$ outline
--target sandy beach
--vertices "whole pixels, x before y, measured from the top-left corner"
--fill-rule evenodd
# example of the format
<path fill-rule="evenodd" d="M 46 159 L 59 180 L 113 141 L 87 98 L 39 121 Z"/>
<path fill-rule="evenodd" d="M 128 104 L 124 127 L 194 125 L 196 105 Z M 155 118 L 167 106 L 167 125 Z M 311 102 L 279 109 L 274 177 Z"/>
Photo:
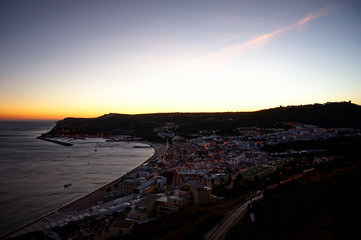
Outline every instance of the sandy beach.
<path fill-rule="evenodd" d="M 108 187 L 112 187 L 116 183 L 118 183 L 125 179 L 125 178 L 139 167 L 138 167 L 107 184 L 99 188 L 92 192 L 58 208 L 57 210 L 60 214 L 63 213 L 82 210 L 97 205 L 97 203 L 103 201 L 107 193 L 106 190 Z M 38 226 L 42 219 L 47 217 L 54 213 L 54 210 L 22 226 L 17 228 L 10 232 L 0 237 L 0 239 L 5 239 L 7 238 L 21 235 L 25 233 L 37 230 L 37 226 Z M 149 142 L 139 142 L 141 143 L 150 145 L 154 150 L 153 155 L 145 161 L 142 165 L 156 158 L 161 156 L 166 150 L 166 146 L 165 144 Z"/>
<path fill-rule="evenodd" d="M 98 202 L 103 201 L 106 194 L 106 190 L 108 187 L 112 187 L 114 184 L 119 182 L 126 178 L 129 174 L 136 170 L 138 168 L 136 168 L 131 171 L 125 174 L 119 178 L 94 191 L 70 203 L 63 206 L 58 209 L 59 212 L 67 212 L 76 211 L 84 209 L 89 208 L 92 206 L 97 205 Z M 143 164 L 151 160 L 160 156 L 165 152 L 166 148 L 167 147 L 163 144 L 157 143 L 143 142 L 141 143 L 145 143 L 149 145 L 154 149 L 154 153 L 150 158 L 146 160 Z"/>

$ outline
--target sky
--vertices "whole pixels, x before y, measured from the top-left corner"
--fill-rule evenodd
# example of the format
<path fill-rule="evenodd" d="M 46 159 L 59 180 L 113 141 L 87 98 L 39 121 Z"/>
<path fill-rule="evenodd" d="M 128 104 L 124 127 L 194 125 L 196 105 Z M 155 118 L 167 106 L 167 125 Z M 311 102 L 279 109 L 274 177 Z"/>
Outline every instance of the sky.
<path fill-rule="evenodd" d="M 128 114 L 170 112 L 207 112 L 252 111 L 281 106 L 346 101 L 361 105 L 361 1 L 319 0 L 273 0 L 229 1 L 225 0 L 181 1 L 145 1 L 39 0 L 1 0 L 0 5 L 0 119 L 61 119 L 67 117 L 96 117 L 108 113 L 124 113 Z"/>

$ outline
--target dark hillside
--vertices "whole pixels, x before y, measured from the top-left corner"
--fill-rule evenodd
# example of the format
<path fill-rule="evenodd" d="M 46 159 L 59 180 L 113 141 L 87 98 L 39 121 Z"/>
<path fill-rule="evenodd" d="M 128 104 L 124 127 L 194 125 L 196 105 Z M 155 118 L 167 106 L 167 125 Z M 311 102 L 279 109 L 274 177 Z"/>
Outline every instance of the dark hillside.
<path fill-rule="evenodd" d="M 266 190 L 264 200 L 258 203 L 254 204 L 254 212 L 257 222 L 251 223 L 248 216 L 239 224 L 232 228 L 228 234 L 226 239 L 245 239 L 359 239 L 359 224 L 361 221 L 361 184 L 360 180 L 361 172 L 361 146 L 359 140 L 357 149 L 350 150 L 352 154 L 317 167 L 313 172 L 309 173 L 302 178 L 285 185 L 281 185 L 275 190 Z"/>
<path fill-rule="evenodd" d="M 315 125 L 321 127 L 351 127 L 360 128 L 361 124 L 361 106 L 356 105 L 348 102 L 342 102 L 340 103 L 332 103 L 297 106 L 281 107 L 273 109 L 259 111 L 254 113 L 256 118 L 260 121 L 260 125 L 267 124 L 271 124 L 278 121 L 285 121 L 300 122 Z"/>
<path fill-rule="evenodd" d="M 127 134 L 135 136 L 147 136 L 151 135 L 154 128 L 162 126 L 167 122 L 172 122 L 178 124 L 180 133 L 198 133 L 199 130 L 218 130 L 224 133 L 232 133 L 238 127 L 256 126 L 263 127 L 271 127 L 286 121 L 297 122 L 315 125 L 321 127 L 346 127 L 361 128 L 361 106 L 346 102 L 340 103 L 333 103 L 296 106 L 282 107 L 254 112 L 238 112 L 216 113 L 169 113 L 147 114 L 132 115 L 116 114 L 109 114 L 96 118 L 67 118 L 58 122 L 56 126 L 48 133 L 51 135 L 97 135 L 95 134 L 112 135 Z"/>

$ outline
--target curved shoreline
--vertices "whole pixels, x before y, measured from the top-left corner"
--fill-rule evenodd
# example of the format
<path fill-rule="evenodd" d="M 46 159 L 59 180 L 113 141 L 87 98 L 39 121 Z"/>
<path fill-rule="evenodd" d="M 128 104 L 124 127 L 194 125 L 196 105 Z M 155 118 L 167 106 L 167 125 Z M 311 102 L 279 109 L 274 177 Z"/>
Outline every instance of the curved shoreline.
<path fill-rule="evenodd" d="M 91 192 L 59 207 L 25 224 L 14 229 L 2 236 L 0 236 L 0 239 L 6 239 L 10 237 L 15 237 L 27 233 L 26 228 L 29 228 L 37 223 L 46 217 L 51 215 L 56 210 L 60 212 L 68 212 L 86 209 L 96 205 L 97 202 L 104 200 L 105 194 L 106 194 L 106 190 L 109 186 L 113 186 L 116 183 L 123 180 L 130 174 L 135 171 L 141 166 L 146 163 L 156 158 L 161 156 L 166 150 L 166 145 L 161 143 L 149 142 L 146 141 L 142 142 L 133 142 L 138 143 L 147 144 L 154 150 L 153 155 L 146 159 L 143 163 L 136 167 L 132 170 L 124 174 L 118 178 L 108 183 L 103 186 L 98 188 Z"/>
<path fill-rule="evenodd" d="M 137 142 L 139 143 L 148 144 L 154 151 L 153 155 L 141 164 L 132 170 L 124 174 L 118 178 L 107 184 L 75 200 L 71 201 L 71 202 L 60 207 L 59 207 L 58 211 L 61 212 L 68 212 L 80 210 L 92 207 L 93 206 L 98 204 L 96 203 L 103 200 L 106 193 L 106 189 L 111 186 L 112 186 L 116 183 L 123 180 L 130 174 L 135 171 L 141 166 L 157 157 L 161 156 L 161 153 L 162 155 L 166 148 L 165 144 L 146 142 Z"/>

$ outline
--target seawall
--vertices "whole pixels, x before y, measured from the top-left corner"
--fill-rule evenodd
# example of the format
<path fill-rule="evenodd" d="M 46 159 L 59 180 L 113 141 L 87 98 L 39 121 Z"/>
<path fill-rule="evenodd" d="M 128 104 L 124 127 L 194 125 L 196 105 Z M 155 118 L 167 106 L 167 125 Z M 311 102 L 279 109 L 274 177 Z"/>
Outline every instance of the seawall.
<path fill-rule="evenodd" d="M 48 138 L 43 136 L 39 136 L 36 138 L 42 140 L 47 141 L 58 144 L 65 146 L 71 146 L 74 144 L 70 143 L 64 142 L 53 139 Z"/>

